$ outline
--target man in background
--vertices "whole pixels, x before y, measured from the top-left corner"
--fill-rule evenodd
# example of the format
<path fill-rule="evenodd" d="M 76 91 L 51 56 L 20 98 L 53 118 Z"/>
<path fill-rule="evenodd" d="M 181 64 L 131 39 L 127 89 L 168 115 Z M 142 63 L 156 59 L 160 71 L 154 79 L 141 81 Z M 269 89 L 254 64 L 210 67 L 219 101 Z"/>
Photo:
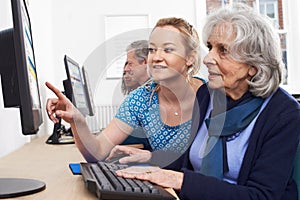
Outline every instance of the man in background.
<path fill-rule="evenodd" d="M 122 80 L 122 91 L 124 95 L 128 95 L 131 91 L 135 89 L 139 86 L 144 84 L 149 78 L 149 76 L 147 72 L 147 67 L 148 45 L 148 41 L 146 40 L 137 40 L 139 41 L 132 42 L 126 49 L 127 54 L 127 58 L 124 67 L 123 75 Z"/>
<path fill-rule="evenodd" d="M 122 93 L 127 96 L 131 91 L 144 84 L 149 80 L 149 76 L 147 72 L 147 68 L 148 46 L 148 40 L 139 40 L 131 43 L 126 49 L 127 54 L 127 58 L 124 67 L 123 75 L 122 80 Z M 136 128 L 128 137 L 122 144 L 124 145 L 137 144 L 142 144 L 144 149 L 152 151 L 152 149 L 150 145 L 146 136 L 141 128 Z"/>

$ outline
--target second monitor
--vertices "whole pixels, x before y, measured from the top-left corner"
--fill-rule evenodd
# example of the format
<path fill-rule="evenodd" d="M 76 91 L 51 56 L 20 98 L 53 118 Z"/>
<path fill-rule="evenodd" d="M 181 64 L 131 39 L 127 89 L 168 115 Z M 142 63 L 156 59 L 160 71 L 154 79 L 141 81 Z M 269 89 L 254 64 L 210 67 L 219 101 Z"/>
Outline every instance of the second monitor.
<path fill-rule="evenodd" d="M 89 90 L 86 71 L 84 71 L 84 75 L 78 63 L 66 55 L 65 54 L 64 61 L 67 75 L 67 79 L 63 81 L 64 84 L 65 94 L 72 102 L 77 109 L 84 115 L 88 115 L 92 116 L 94 112 L 93 111 L 93 105 L 91 91 L 89 91 Z"/>
<path fill-rule="evenodd" d="M 78 63 L 66 55 L 64 57 L 64 61 L 67 77 L 67 79 L 63 81 L 64 88 L 64 92 L 66 96 L 83 115 L 85 116 L 89 115 L 92 116 L 94 115 L 94 108 L 93 99 L 89 84 L 88 77 L 87 73 L 85 69 L 81 69 Z M 51 144 L 70 144 L 74 143 L 73 136 L 70 128 L 66 130 L 65 126 L 61 124 L 61 120 L 58 121 L 60 122 L 55 124 L 52 135 L 47 139 L 46 143 Z"/>

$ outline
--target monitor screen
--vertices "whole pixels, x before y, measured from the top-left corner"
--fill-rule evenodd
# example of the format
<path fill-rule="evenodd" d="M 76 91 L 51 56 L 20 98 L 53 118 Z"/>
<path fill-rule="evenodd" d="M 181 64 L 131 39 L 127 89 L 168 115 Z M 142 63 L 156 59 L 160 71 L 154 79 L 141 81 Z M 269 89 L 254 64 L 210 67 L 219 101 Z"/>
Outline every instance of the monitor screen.
<path fill-rule="evenodd" d="M 76 108 L 84 115 L 89 115 L 89 109 L 88 105 L 89 105 L 86 91 L 85 89 L 83 77 L 81 72 L 81 68 L 80 68 L 78 63 L 66 55 L 65 55 L 64 59 L 67 76 L 67 80 L 64 81 L 64 87 L 66 96 L 70 99 Z"/>
<path fill-rule="evenodd" d="M 27 72 L 27 77 L 24 79 L 28 79 L 28 80 L 30 95 L 32 103 L 32 109 L 41 109 L 40 94 L 39 96 L 38 83 L 36 69 L 34 54 L 33 49 L 33 44 L 30 24 L 29 19 L 26 8 L 22 2 L 21 0 L 21 16 L 22 22 L 21 20 L 23 34 L 20 34 L 23 40 L 24 47 L 25 53 L 25 63 L 26 67 L 25 69 Z M 17 47 L 19 43 L 17 43 L 16 46 Z"/>
<path fill-rule="evenodd" d="M 22 133 L 25 135 L 32 134 L 36 134 L 42 122 L 42 113 L 38 82 L 37 73 L 34 54 L 34 50 L 31 27 L 30 20 L 25 2 L 22 0 L 11 0 L 12 6 L 13 28 L 11 29 L 5 30 L 0 33 L 0 59 L 1 57 L 0 67 L 2 87 L 4 102 L 4 107 L 19 107 L 20 111 L 22 128 Z"/>
<path fill-rule="evenodd" d="M 88 73 L 84 66 L 82 68 L 82 72 L 84 80 L 84 84 L 86 93 L 86 97 L 89 99 L 87 100 L 89 111 L 89 115 L 92 116 L 95 114 L 95 107 L 94 103 L 92 90 L 90 84 Z"/>

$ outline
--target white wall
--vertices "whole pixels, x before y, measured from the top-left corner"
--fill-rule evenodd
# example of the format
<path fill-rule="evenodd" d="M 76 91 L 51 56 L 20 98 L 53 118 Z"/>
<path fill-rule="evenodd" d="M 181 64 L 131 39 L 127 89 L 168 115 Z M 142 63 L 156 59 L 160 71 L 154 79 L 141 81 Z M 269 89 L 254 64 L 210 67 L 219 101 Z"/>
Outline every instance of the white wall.
<path fill-rule="evenodd" d="M 287 21 L 288 39 L 287 43 L 289 51 L 287 55 L 288 59 L 288 86 L 285 88 L 291 93 L 300 94 L 300 66 L 299 68 L 300 60 L 299 52 L 300 40 L 300 15 L 299 11 L 300 7 L 300 1 L 286 1 L 287 7 L 286 14 L 287 12 Z"/>
<path fill-rule="evenodd" d="M 11 10 L 10 12 L 11 8 L 10 1 L 8 0 L 2 0 L 0 6 L 1 4 L 0 21 L 1 19 L 0 24 L 0 30 L 1 30 L 12 27 L 12 21 L 10 17 L 9 17 L 11 14 Z"/>
<path fill-rule="evenodd" d="M 102 48 L 105 42 L 105 31 L 104 20 L 106 15 L 128 15 L 149 14 L 149 28 L 153 27 L 156 22 L 159 18 L 171 16 L 183 17 L 194 25 L 200 21 L 195 19 L 201 15 L 195 13 L 195 0 L 182 1 L 180 0 L 154 0 L 150 1 L 130 0 L 113 0 L 105 2 L 97 0 L 91 0 L 87 1 L 79 0 L 45 0 L 41 2 L 40 0 L 30 0 L 30 5 L 32 17 L 32 22 L 36 54 L 41 54 L 36 56 L 41 72 L 45 77 L 40 77 L 43 81 L 47 80 L 52 82 L 59 88 L 63 90 L 62 80 L 66 78 L 63 58 L 65 54 L 76 60 L 80 65 L 85 64 L 97 71 L 103 67 L 102 59 L 103 55 L 96 55 L 97 62 L 91 62 L 87 59 L 93 54 L 98 53 L 97 49 Z M 117 95 L 120 91 L 120 80 L 108 80 L 104 78 L 92 83 L 93 88 L 99 86 L 95 96 L 96 104 L 110 104 L 115 101 L 112 97 Z M 47 131 L 51 133 L 52 124 L 46 121 L 49 130 Z M 48 98 L 51 94 L 47 89 L 44 93 Z M 95 73 L 90 73 L 90 78 L 94 80 Z M 177 4 L 177 7 L 169 7 L 170 4 Z M 45 89 L 43 83 L 39 86 L 42 87 L 42 91 Z"/>
<path fill-rule="evenodd" d="M 195 24 L 196 20 L 194 0 L 183 1 L 179 0 L 166 0 L 162 1 L 158 0 L 147 1 L 131 0 L 124 1 L 122 0 L 113 0 L 105 2 L 96 0 L 85 1 L 79 0 L 66 0 L 62 1 L 58 0 L 53 0 L 53 25 L 54 34 L 53 32 L 53 46 L 55 50 L 54 55 L 53 63 L 58 73 L 56 81 L 56 85 L 60 85 L 62 87 L 61 81 L 65 75 L 62 59 L 65 53 L 78 61 L 81 64 L 85 63 L 87 59 L 94 50 L 98 48 L 103 48 L 103 44 L 105 41 L 105 30 L 104 21 L 105 15 L 109 15 L 120 14 L 124 15 L 129 14 L 149 14 L 150 17 L 149 22 L 150 27 L 153 27 L 157 20 L 162 17 L 171 16 L 176 16 L 183 17 L 193 24 Z M 96 101 L 102 104 L 111 103 L 111 97 L 116 89 L 120 88 L 117 85 L 120 80 L 101 80 L 100 86 L 101 90 L 96 92 L 103 95 L 96 97 Z M 99 66 L 91 66 L 95 69 L 102 67 L 104 63 L 99 63 Z M 170 4 L 177 4 L 177 7 L 169 7 Z M 103 55 L 99 55 L 98 60 L 101 62 Z M 94 73 L 89 75 L 94 76 Z"/>

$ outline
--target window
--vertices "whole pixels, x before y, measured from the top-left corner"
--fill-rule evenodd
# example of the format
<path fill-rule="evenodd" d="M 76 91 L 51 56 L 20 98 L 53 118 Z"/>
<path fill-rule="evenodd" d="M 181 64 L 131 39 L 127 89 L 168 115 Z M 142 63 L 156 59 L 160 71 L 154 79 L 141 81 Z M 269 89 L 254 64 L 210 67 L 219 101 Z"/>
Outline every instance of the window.
<path fill-rule="evenodd" d="M 259 11 L 260 13 L 268 16 L 272 21 L 274 26 L 278 29 L 279 24 L 278 15 L 278 10 L 277 1 L 266 1 L 260 0 L 259 5 Z"/>
<path fill-rule="evenodd" d="M 283 61 L 285 64 L 285 68 L 286 68 L 283 79 L 283 84 L 287 84 L 288 77 L 288 73 L 287 50 L 287 33 L 286 28 L 284 22 L 284 18 L 283 7 L 282 0 L 257 0 L 259 7 L 259 12 L 267 16 L 272 20 L 273 24 L 277 31 L 280 37 L 282 51 Z"/>

